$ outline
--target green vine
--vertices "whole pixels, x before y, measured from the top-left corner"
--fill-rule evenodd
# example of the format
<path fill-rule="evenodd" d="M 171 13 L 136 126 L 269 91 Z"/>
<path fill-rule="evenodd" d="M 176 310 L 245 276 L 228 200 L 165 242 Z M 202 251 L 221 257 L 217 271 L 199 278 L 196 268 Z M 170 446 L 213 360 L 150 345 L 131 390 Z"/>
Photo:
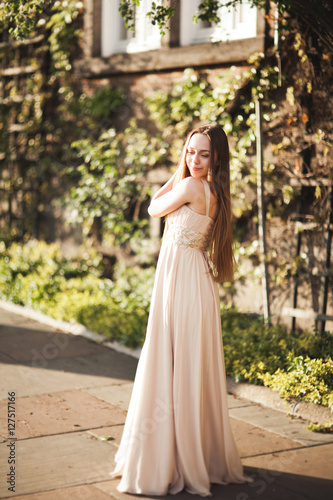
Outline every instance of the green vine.
<path fill-rule="evenodd" d="M 44 14 L 32 35 L 34 50 L 29 52 L 27 57 L 22 44 L 20 64 L 25 66 L 34 67 L 35 71 L 24 80 L 20 79 L 19 88 L 15 79 L 8 80 L 2 79 L 2 83 L 6 97 L 0 100 L 0 115 L 3 132 L 0 139 L 0 156 L 12 159 L 10 167 L 14 171 L 22 162 L 26 165 L 21 176 L 11 175 L 7 181 L 6 195 L 18 198 L 15 194 L 23 188 L 23 195 L 24 214 L 19 224 L 14 217 L 2 232 L 1 237 L 6 241 L 17 240 L 23 237 L 38 236 L 38 229 L 34 223 L 39 216 L 38 210 L 43 211 L 44 205 L 49 203 L 56 194 L 53 186 L 62 182 L 65 187 L 68 182 L 65 175 L 69 165 L 77 165 L 76 151 L 70 146 L 72 142 L 90 134 L 98 136 L 103 126 L 112 124 L 113 116 L 124 104 L 125 94 L 123 90 L 116 90 L 110 86 L 101 89 L 92 96 L 86 95 L 73 73 L 73 60 L 80 55 L 79 42 L 81 35 L 83 4 L 75 0 L 69 0 L 65 2 L 55 1 Z M 9 42 L 7 47 L 0 50 L 0 58 L 9 65 L 13 60 L 17 66 L 15 45 Z M 12 121 L 22 124 L 22 132 L 18 135 L 16 146 L 12 147 L 12 138 L 10 130 Z M 0 164 L 0 172 L 7 169 L 5 164 Z M 6 29 L 10 24 L 1 24 L 2 29 Z M 58 188 L 63 193 L 64 187 Z M 5 17 L 7 23 L 11 20 Z"/>
<path fill-rule="evenodd" d="M 118 133 L 113 128 L 102 132 L 98 138 L 92 142 L 90 138 L 78 140 L 71 145 L 76 150 L 78 156 L 83 162 L 77 166 L 70 166 L 66 172 L 75 180 L 75 184 L 64 201 L 67 208 L 72 210 L 73 221 L 84 225 L 86 234 L 88 234 L 95 219 L 99 218 L 103 227 L 103 238 L 109 238 L 109 242 L 116 245 L 139 239 L 143 235 L 142 231 L 146 226 L 147 220 L 141 209 L 141 204 L 145 202 L 150 188 L 146 181 L 146 177 L 151 168 L 163 163 L 167 143 L 156 137 L 151 139 L 147 131 L 138 127 L 134 121 L 122 132 Z"/>

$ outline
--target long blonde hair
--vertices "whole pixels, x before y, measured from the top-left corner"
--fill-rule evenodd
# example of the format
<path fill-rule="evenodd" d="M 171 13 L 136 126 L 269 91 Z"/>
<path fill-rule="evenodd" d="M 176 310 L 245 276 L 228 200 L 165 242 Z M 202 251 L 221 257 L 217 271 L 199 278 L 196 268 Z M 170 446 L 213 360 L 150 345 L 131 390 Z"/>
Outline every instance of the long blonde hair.
<path fill-rule="evenodd" d="M 229 149 L 227 137 L 221 126 L 217 125 L 206 125 L 194 129 L 188 136 L 184 146 L 176 176 L 174 181 L 174 185 L 186 177 L 191 175 L 186 163 L 186 155 L 189 142 L 193 135 L 199 133 L 207 136 L 210 142 L 210 166 L 207 180 L 212 183 L 218 202 L 218 207 L 217 216 L 214 223 L 209 248 L 209 256 L 211 261 L 213 274 L 216 281 L 231 281 L 233 278 L 234 265 L 233 244 L 233 240 L 231 220 L 230 179 Z"/>

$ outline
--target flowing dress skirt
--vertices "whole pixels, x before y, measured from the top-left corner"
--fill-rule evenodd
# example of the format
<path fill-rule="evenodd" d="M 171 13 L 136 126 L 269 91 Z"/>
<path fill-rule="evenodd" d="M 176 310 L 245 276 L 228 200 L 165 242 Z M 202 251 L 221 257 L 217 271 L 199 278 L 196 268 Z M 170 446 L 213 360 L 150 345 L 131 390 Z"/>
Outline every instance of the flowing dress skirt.
<path fill-rule="evenodd" d="M 210 483 L 244 482 L 248 480 L 244 475 L 238 452 L 231 432 L 228 411 L 218 289 L 212 277 L 205 253 L 192 246 L 181 245 L 168 237 L 162 246 L 157 267 L 145 342 L 141 353 L 122 439 L 116 458 L 116 467 L 111 476 L 122 476 L 118 490 L 124 492 L 155 495 L 176 494 L 185 488 L 189 492 L 203 496 L 210 496 Z M 195 226 L 197 214 L 182 209 L 180 216 L 191 219 Z"/>

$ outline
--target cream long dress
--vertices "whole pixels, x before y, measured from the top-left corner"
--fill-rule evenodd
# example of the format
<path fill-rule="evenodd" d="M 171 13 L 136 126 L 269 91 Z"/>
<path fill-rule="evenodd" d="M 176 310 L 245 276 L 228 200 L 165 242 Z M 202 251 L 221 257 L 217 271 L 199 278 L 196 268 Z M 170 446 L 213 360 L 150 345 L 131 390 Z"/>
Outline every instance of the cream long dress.
<path fill-rule="evenodd" d="M 205 251 L 210 237 L 213 220 L 208 216 L 210 195 L 209 184 L 203 180 L 206 199 L 206 215 L 202 215 L 184 205 L 168 215 L 168 230 L 163 240 L 158 262 L 145 341 L 138 365 L 132 394 L 121 443 L 115 458 L 116 464 L 112 477 L 122 476 L 117 489 L 122 492 L 151 495 L 176 494 L 185 488 L 188 492 L 210 497 L 210 483 L 244 482 L 248 480 L 244 475 L 240 459 L 231 431 L 229 422 L 218 291 L 210 271 Z"/>

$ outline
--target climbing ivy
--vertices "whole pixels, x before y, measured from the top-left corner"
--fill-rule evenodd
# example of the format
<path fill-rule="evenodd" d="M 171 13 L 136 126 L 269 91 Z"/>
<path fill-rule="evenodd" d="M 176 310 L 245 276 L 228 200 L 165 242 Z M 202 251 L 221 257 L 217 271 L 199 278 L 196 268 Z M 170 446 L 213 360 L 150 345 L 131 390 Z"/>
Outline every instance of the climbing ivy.
<path fill-rule="evenodd" d="M 26 39 L 33 33 L 40 22 L 42 18 L 41 15 L 47 9 L 51 2 L 51 0 L 12 0 L 8 1 L 3 1 L 0 5 L 0 11 L 4 22 L 9 24 L 9 31 L 16 39 Z"/>
<path fill-rule="evenodd" d="M 5 241 L 28 239 L 32 236 L 53 239 L 54 235 L 49 234 L 41 226 L 42 212 L 54 202 L 53 198 L 59 198 L 70 181 L 65 175 L 69 165 L 77 165 L 77 151 L 70 146 L 72 142 L 90 134 L 97 137 L 104 125 L 111 126 L 114 115 L 124 104 L 125 95 L 122 89 L 117 90 L 110 85 L 99 90 L 92 96 L 85 94 L 82 83 L 77 80 L 73 71 L 73 60 L 80 55 L 80 41 L 82 24 L 83 3 L 74 0 L 50 2 L 32 31 L 26 45 L 33 50 L 26 50 L 24 44 L 10 40 L 2 44 L 0 55 L 4 67 L 12 66 L 34 68 L 25 76 L 21 75 L 19 79 L 9 78 L 4 75 L 0 77 L 3 96 L 0 100 L 0 120 L 2 131 L 0 142 L 0 160 L 6 158 L 11 162 L 0 162 L 0 178 L 6 179 L 6 194 L 8 205 L 20 203 L 20 213 L 11 216 L 7 223 L 2 225 L 1 236 Z M 9 17 L 4 15 L 0 24 L 0 31 L 5 41 L 12 26 Z M 30 3 L 31 15 L 38 15 L 37 2 L 34 8 Z M 19 135 L 14 135 L 11 130 L 13 126 L 20 129 Z M 0 4 L 1 15 L 6 11 L 6 4 Z M 22 9 L 22 15 L 28 11 Z"/>
<path fill-rule="evenodd" d="M 118 132 L 113 128 L 103 131 L 97 139 L 92 142 L 90 137 L 73 142 L 72 145 L 82 163 L 77 166 L 68 167 L 66 174 L 72 177 L 75 181 L 72 188 L 64 200 L 66 207 L 72 211 L 68 221 L 82 224 L 87 235 L 97 217 L 101 224 L 101 233 L 100 238 L 108 240 L 109 244 L 121 244 L 138 239 L 143 236 L 142 231 L 145 227 L 147 222 L 146 214 L 142 212 L 141 205 L 146 201 L 150 186 L 145 179 L 150 169 L 163 163 L 168 144 L 158 136 L 151 138 L 146 129 L 139 128 L 133 119 L 123 132 Z"/>

